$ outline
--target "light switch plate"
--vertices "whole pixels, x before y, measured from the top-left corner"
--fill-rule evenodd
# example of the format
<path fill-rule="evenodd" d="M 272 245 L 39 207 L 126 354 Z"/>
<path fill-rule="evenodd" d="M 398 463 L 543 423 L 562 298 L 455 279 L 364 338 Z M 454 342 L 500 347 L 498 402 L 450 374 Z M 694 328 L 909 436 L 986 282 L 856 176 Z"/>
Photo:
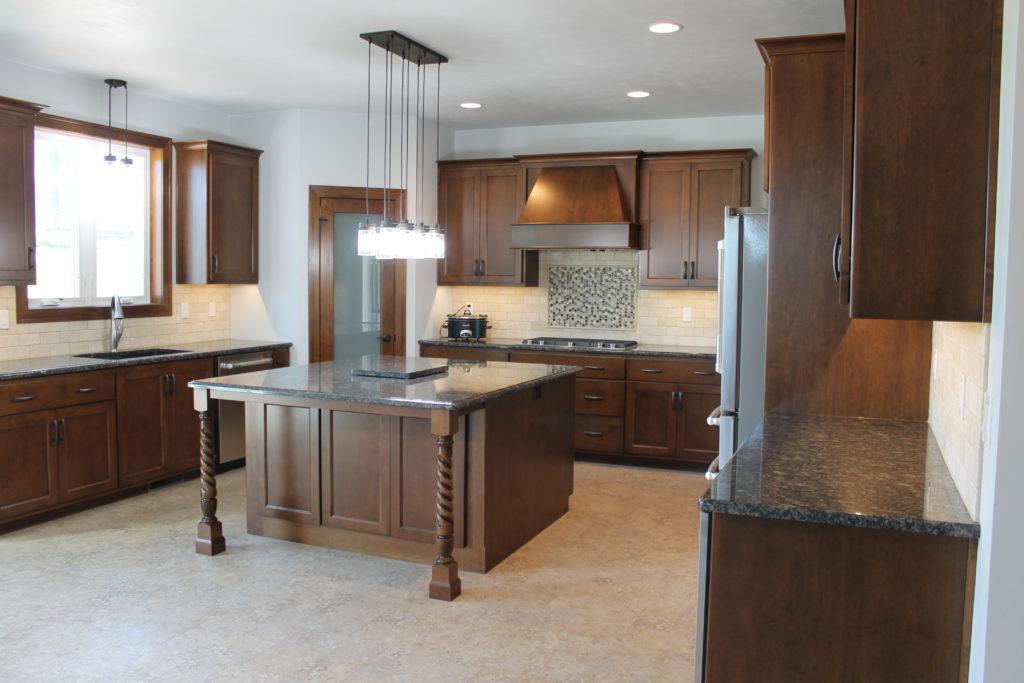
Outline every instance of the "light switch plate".
<path fill-rule="evenodd" d="M 189 318 L 190 312 L 190 306 L 188 302 L 181 302 L 181 312 L 180 314 L 182 319 L 186 319 Z"/>
<path fill-rule="evenodd" d="M 692 322 L 693 318 L 693 313 L 692 308 L 688 307 L 683 307 L 683 322 Z"/>
<path fill-rule="evenodd" d="M 209 308 L 208 313 L 209 317 L 215 317 L 216 315 L 216 303 L 214 302 L 209 302 Z"/>
<path fill-rule="evenodd" d="M 0 310 L 0 329 L 5 330 L 10 328 L 9 310 L 4 310 Z"/>

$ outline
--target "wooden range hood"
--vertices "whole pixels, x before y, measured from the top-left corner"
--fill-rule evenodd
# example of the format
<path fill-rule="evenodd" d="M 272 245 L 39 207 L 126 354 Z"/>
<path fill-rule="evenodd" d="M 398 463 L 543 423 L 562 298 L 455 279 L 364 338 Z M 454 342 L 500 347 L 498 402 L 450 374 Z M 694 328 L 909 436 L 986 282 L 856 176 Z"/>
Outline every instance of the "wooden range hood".
<path fill-rule="evenodd" d="M 541 169 L 517 223 L 512 224 L 511 248 L 534 249 L 637 249 L 639 245 L 639 226 L 631 220 L 629 206 L 621 188 L 615 166 L 608 165 L 548 167 Z"/>

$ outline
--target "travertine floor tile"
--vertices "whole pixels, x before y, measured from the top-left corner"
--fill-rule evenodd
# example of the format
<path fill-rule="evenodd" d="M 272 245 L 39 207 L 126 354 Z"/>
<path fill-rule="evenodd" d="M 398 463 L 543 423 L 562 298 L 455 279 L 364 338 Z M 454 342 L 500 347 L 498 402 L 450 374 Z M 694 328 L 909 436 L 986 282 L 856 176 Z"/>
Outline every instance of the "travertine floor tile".
<path fill-rule="evenodd" d="M 568 514 L 487 575 L 463 573 L 464 595 L 451 604 L 426 599 L 428 567 L 246 535 L 244 516 L 244 471 L 231 472 L 218 478 L 228 552 L 210 559 L 193 553 L 198 484 L 194 481 L 166 486 L 137 497 L 0 536 L 0 681 L 376 681 L 686 681 L 692 679 L 698 515 L 695 500 L 707 483 L 697 474 L 577 463 L 575 491 Z"/>

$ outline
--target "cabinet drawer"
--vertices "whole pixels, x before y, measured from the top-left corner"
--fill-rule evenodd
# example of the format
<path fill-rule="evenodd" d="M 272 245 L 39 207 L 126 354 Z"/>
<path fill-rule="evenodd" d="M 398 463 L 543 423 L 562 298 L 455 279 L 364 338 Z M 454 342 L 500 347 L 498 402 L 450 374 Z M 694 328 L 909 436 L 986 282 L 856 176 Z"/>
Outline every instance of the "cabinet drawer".
<path fill-rule="evenodd" d="M 575 429 L 574 446 L 575 450 L 611 453 L 621 453 L 623 446 L 623 421 L 621 417 L 611 417 L 587 415 L 577 415 L 575 421 Z"/>
<path fill-rule="evenodd" d="M 587 414 L 617 416 L 622 417 L 624 406 L 624 386 L 623 382 L 588 379 L 576 380 L 575 401 L 575 413 L 580 414 Z"/>
<path fill-rule="evenodd" d="M 611 357 L 597 354 L 589 355 L 572 352 L 551 352 L 511 351 L 510 356 L 510 362 L 540 363 L 581 366 L 585 369 L 575 376 L 580 379 L 588 378 L 601 379 L 623 379 L 625 375 L 625 359 L 621 357 Z"/>
<path fill-rule="evenodd" d="M 706 359 L 681 359 L 677 360 L 651 359 L 628 359 L 626 367 L 627 379 L 637 381 L 668 382 L 679 382 L 716 385 L 720 385 L 720 376 L 714 371 L 714 361 Z"/>
<path fill-rule="evenodd" d="M 508 361 L 508 351 L 488 347 L 474 348 L 447 346 L 421 345 L 420 350 L 421 357 L 430 358 L 442 358 L 460 360 Z"/>
<path fill-rule="evenodd" d="M 112 371 L 100 371 L 98 372 L 74 373 L 24 380 L 9 381 L 0 383 L 0 415 L 8 415 L 113 399 L 114 393 L 114 375 Z"/>

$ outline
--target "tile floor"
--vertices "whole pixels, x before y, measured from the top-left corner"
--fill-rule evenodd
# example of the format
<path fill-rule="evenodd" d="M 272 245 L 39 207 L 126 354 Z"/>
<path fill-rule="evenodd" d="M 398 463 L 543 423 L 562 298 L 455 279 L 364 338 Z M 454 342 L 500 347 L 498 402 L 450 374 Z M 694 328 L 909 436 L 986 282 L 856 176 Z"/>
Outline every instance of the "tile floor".
<path fill-rule="evenodd" d="M 174 484 L 131 499 L 0 536 L 0 681 L 470 681 L 692 681 L 693 633 L 698 515 L 694 501 L 706 486 L 701 474 L 576 464 L 576 491 L 568 514 L 487 575 L 462 573 L 464 594 L 451 604 L 426 599 L 427 566 L 249 536 L 244 533 L 244 470 L 220 476 L 221 509 L 229 551 L 212 559 L 192 551 L 197 511 L 197 481 Z"/>

